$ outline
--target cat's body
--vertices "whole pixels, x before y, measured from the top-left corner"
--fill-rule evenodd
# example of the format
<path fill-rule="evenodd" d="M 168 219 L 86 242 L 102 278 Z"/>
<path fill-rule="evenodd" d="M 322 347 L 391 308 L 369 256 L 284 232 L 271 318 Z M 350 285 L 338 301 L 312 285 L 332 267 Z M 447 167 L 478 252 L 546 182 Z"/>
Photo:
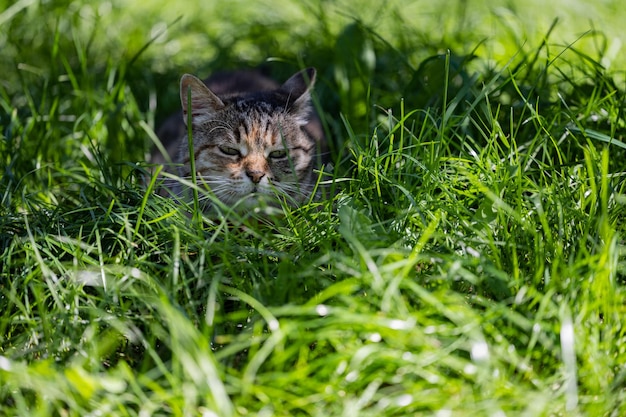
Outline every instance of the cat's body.
<path fill-rule="evenodd" d="M 186 73 L 181 80 L 181 101 L 183 114 L 167 121 L 159 131 L 159 136 L 167 151 L 167 156 L 154 151 L 151 162 L 162 163 L 169 160 L 180 165 L 179 173 L 182 178 L 191 180 L 191 159 L 185 127 L 188 118 L 187 109 L 191 108 L 191 127 L 193 138 L 193 155 L 198 185 L 209 187 L 214 195 L 229 206 L 240 202 L 243 207 L 255 206 L 262 202 L 271 204 L 280 199 L 296 205 L 309 198 L 317 180 L 315 169 L 320 168 L 326 147 L 321 124 L 311 105 L 310 89 L 315 79 L 315 70 L 311 68 L 295 74 L 282 85 L 253 71 L 242 71 L 217 75 L 204 82 Z"/>

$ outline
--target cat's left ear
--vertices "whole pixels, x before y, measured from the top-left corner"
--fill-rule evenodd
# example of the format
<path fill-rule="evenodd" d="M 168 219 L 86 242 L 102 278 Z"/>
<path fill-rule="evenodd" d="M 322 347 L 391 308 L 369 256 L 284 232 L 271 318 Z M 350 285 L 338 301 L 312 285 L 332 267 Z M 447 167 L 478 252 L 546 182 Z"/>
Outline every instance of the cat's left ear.
<path fill-rule="evenodd" d="M 295 74 L 286 81 L 286 82 L 279 88 L 289 94 L 289 103 L 288 107 L 291 113 L 295 114 L 300 124 L 304 125 L 308 123 L 311 112 L 311 98 L 310 91 L 314 84 L 316 75 L 316 69 L 311 67 L 303 70 Z"/>

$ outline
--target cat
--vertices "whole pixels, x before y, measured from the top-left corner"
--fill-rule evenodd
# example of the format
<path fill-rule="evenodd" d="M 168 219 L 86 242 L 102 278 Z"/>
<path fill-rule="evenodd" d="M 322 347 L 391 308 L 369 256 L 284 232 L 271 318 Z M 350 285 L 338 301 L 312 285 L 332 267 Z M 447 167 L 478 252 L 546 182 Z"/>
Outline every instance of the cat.
<path fill-rule="evenodd" d="M 164 163 L 168 160 L 179 163 L 179 177 L 190 181 L 192 177 L 190 157 L 194 158 L 197 185 L 207 187 L 224 205 L 248 208 L 266 204 L 278 206 L 281 200 L 296 206 L 310 199 L 318 178 L 318 171 L 326 161 L 326 143 L 321 122 L 311 103 L 311 90 L 315 82 L 316 69 L 309 68 L 296 73 L 281 85 L 256 71 L 239 71 L 217 74 L 204 82 L 190 74 L 183 75 L 180 82 L 182 113 L 167 121 L 157 133 L 167 152 L 154 151 L 150 161 L 154 163 Z M 190 155 L 185 127 L 192 130 L 193 151 Z M 184 188 L 178 183 L 171 187 L 175 194 L 184 194 Z M 189 115 L 192 125 L 187 125 Z"/>

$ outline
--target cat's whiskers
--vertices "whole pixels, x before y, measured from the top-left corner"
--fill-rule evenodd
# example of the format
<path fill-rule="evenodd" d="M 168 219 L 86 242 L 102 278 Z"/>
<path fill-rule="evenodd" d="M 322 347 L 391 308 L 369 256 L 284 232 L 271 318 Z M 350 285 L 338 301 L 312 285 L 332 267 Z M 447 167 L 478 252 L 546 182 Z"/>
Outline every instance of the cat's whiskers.
<path fill-rule="evenodd" d="M 268 198 L 271 200 L 283 200 L 290 204 L 298 205 L 309 198 L 312 187 L 304 185 L 297 181 L 288 181 L 276 182 L 272 181 L 267 184 L 255 187 L 253 191 L 245 191 L 241 188 L 246 188 L 246 182 L 241 180 L 234 184 L 232 180 L 218 175 L 198 175 L 196 179 L 201 191 L 197 200 L 202 203 L 212 203 L 215 197 L 227 205 L 233 205 L 240 201 L 243 201 L 253 197 L 255 202 L 258 198 Z M 180 178 L 191 182 L 191 176 L 190 176 Z"/>
<path fill-rule="evenodd" d="M 311 187 L 304 186 L 304 185 L 298 182 L 281 182 L 272 184 L 272 188 L 281 195 L 285 195 L 290 197 L 297 201 L 301 201 L 305 199 L 309 196 L 310 190 Z"/>

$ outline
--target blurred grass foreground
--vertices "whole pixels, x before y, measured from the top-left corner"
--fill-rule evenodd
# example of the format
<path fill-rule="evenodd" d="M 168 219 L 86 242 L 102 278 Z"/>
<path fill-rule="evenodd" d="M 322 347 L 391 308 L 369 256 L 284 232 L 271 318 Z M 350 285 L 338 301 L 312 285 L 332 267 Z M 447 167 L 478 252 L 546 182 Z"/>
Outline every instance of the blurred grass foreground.
<path fill-rule="evenodd" d="M 248 416 L 626 416 L 626 241 L 625 9 L 621 1 L 490 2 L 486 1 L 277 1 L 185 2 L 0 0 L 0 416 Z M 270 218 L 221 207 L 216 214 L 193 213 L 188 204 L 161 197 L 145 177 L 152 168 L 146 161 L 162 119 L 179 110 L 178 81 L 184 71 L 204 77 L 217 70 L 256 67 L 280 81 L 307 65 L 319 69 L 314 99 L 331 142 L 333 171 L 320 179 L 332 187 L 335 197 L 296 208 L 284 207 Z"/>

